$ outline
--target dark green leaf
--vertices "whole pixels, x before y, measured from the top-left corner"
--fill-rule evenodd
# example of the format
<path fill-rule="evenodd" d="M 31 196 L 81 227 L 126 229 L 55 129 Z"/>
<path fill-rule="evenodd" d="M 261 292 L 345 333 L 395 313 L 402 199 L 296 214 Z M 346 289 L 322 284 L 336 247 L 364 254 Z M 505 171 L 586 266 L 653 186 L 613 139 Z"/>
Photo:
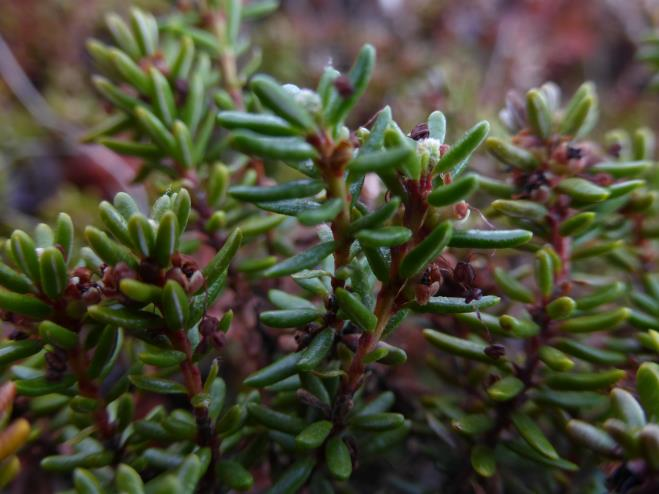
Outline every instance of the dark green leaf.
<path fill-rule="evenodd" d="M 621 308 L 607 312 L 575 317 L 562 322 L 559 327 L 563 331 L 571 333 L 586 333 L 598 331 L 608 331 L 617 328 L 629 317 L 630 313 L 629 309 L 625 308 Z"/>
<path fill-rule="evenodd" d="M 494 271 L 494 275 L 497 285 L 505 295 L 512 299 L 528 304 L 533 302 L 534 296 L 531 290 L 524 285 L 502 268 L 498 267 Z"/>
<path fill-rule="evenodd" d="M 0 308 L 6 311 L 15 313 L 32 318 L 40 319 L 46 317 L 51 314 L 52 308 L 42 301 L 30 295 L 19 294 L 2 289 L 0 289 Z"/>
<path fill-rule="evenodd" d="M 252 487 L 254 482 L 253 475 L 237 462 L 232 460 L 223 460 L 218 463 L 216 469 L 217 467 L 218 476 L 221 482 L 231 488 L 240 491 L 249 491 Z"/>
<path fill-rule="evenodd" d="M 340 436 L 334 436 L 328 440 L 325 449 L 325 459 L 328 470 L 333 477 L 339 480 L 345 480 L 349 479 L 352 473 L 352 461 L 350 451 Z"/>
<path fill-rule="evenodd" d="M 473 192 L 477 191 L 478 185 L 478 177 L 475 175 L 469 175 L 456 179 L 454 182 L 436 187 L 427 197 L 428 203 L 436 207 L 441 207 L 450 205 L 469 198 Z"/>
<path fill-rule="evenodd" d="M 16 230 L 11 234 L 10 245 L 11 251 L 13 258 L 20 269 L 36 283 L 40 282 L 40 269 L 35 244 L 28 234 L 20 230 Z"/>
<path fill-rule="evenodd" d="M 438 348 L 451 354 L 473 360 L 489 363 L 495 363 L 494 359 L 488 356 L 485 352 L 487 345 L 444 334 L 430 329 L 425 329 L 423 332 L 425 338 L 432 344 Z"/>
<path fill-rule="evenodd" d="M 636 385 L 640 400 L 650 420 L 656 421 L 659 417 L 659 365 L 653 362 L 644 362 L 639 368 L 636 375 Z"/>
<path fill-rule="evenodd" d="M 61 295 L 68 283 L 68 275 L 65 260 L 60 250 L 55 247 L 48 247 L 42 251 L 39 259 L 41 287 L 45 295 L 51 299 L 55 299 Z"/>
<path fill-rule="evenodd" d="M 128 377 L 131 383 L 139 389 L 141 390 L 158 394 L 188 394 L 185 386 L 170 380 L 136 375 L 133 375 Z"/>
<path fill-rule="evenodd" d="M 302 326 L 311 322 L 321 317 L 322 312 L 317 309 L 303 308 L 297 308 L 299 309 L 294 309 L 267 311 L 260 313 L 260 321 L 265 325 L 276 328 L 292 328 Z"/>
<path fill-rule="evenodd" d="M 496 458 L 493 450 L 487 446 L 481 445 L 475 445 L 471 451 L 470 457 L 471 465 L 478 474 L 484 477 L 492 477 L 496 472 Z"/>
<path fill-rule="evenodd" d="M 223 127 L 231 130 L 244 129 L 250 130 L 261 134 L 275 136 L 291 136 L 297 133 L 296 129 L 291 126 L 287 121 L 277 116 L 264 114 L 256 114 L 234 111 L 224 111 L 219 113 L 217 117 L 219 124 Z"/>
<path fill-rule="evenodd" d="M 556 188 L 561 192 L 566 194 L 581 203 L 593 203 L 600 202 L 607 199 L 610 194 L 608 190 L 597 185 L 590 181 L 577 177 L 571 177 L 561 180 Z"/>
<path fill-rule="evenodd" d="M 300 490 L 310 476 L 316 463 L 316 459 L 310 454 L 305 457 L 298 460 L 289 467 L 266 492 L 266 494 L 295 494 Z"/>
<path fill-rule="evenodd" d="M 118 306 L 95 305 L 88 307 L 88 314 L 95 320 L 99 322 L 129 329 L 141 329 L 145 330 L 152 329 L 163 329 L 165 324 L 161 318 L 149 312 L 129 309 Z"/>
<path fill-rule="evenodd" d="M 265 277 L 280 277 L 296 273 L 305 269 L 309 269 L 314 267 L 334 251 L 335 245 L 333 241 L 329 241 L 317 245 L 303 252 L 281 262 L 267 270 L 263 273 Z"/>
<path fill-rule="evenodd" d="M 414 152 L 414 148 L 404 146 L 380 151 L 376 151 L 364 154 L 360 153 L 357 157 L 348 163 L 348 169 L 351 173 L 358 174 L 365 174 L 371 172 L 380 172 L 399 168 L 411 157 Z"/>
<path fill-rule="evenodd" d="M 499 380 L 489 387 L 487 389 L 488 396 L 495 401 L 507 401 L 512 399 L 524 390 L 525 386 L 522 381 L 513 376 L 508 376 Z"/>
<path fill-rule="evenodd" d="M 400 197 L 393 197 L 390 201 L 374 212 L 367 214 L 351 222 L 349 226 L 349 232 L 352 233 L 357 232 L 363 229 L 370 229 L 379 226 L 393 216 L 400 206 Z"/>
<path fill-rule="evenodd" d="M 559 459 L 558 453 L 535 422 L 527 415 L 519 412 L 517 412 L 512 414 L 511 418 L 514 426 L 529 445 L 541 454 L 551 459 L 555 460 Z"/>
<path fill-rule="evenodd" d="M 4 365 L 11 364 L 28 357 L 40 351 L 42 347 L 42 343 L 37 340 L 29 339 L 24 340 L 8 341 L 0 344 L 0 365 Z"/>
<path fill-rule="evenodd" d="M 305 422 L 301 419 L 295 416 L 276 411 L 261 405 L 254 403 L 247 403 L 247 410 L 250 416 L 256 421 L 269 428 L 292 434 L 299 434 L 305 427 Z"/>
<path fill-rule="evenodd" d="M 268 137 L 248 131 L 239 130 L 232 133 L 230 137 L 230 143 L 236 149 L 244 153 L 274 159 L 303 161 L 301 160 L 312 159 L 317 157 L 317 151 L 309 144 L 300 138 L 290 137 Z"/>
<path fill-rule="evenodd" d="M 445 314 L 454 314 L 471 312 L 475 312 L 496 305 L 500 300 L 498 296 L 487 295 L 467 303 L 464 298 L 458 297 L 445 297 L 441 296 L 435 297 L 431 297 L 426 304 L 422 305 L 415 302 L 407 305 L 413 310 L 422 313 Z"/>
<path fill-rule="evenodd" d="M 165 322 L 167 326 L 170 330 L 178 330 L 187 329 L 186 323 L 189 316 L 189 301 L 184 289 L 179 283 L 173 280 L 168 280 L 165 285 L 162 291 L 161 301 L 161 305 Z"/>
<path fill-rule="evenodd" d="M 532 232 L 525 230 L 454 230 L 453 234 L 449 243 L 450 247 L 470 248 L 493 249 L 508 248 L 517 247 L 530 241 L 532 237 Z"/>
<path fill-rule="evenodd" d="M 598 349 L 588 344 L 573 340 L 565 339 L 560 339 L 555 342 L 556 347 L 566 353 L 573 356 L 589 362 L 605 365 L 622 365 L 627 361 L 627 357 L 622 353 L 610 350 Z"/>
<path fill-rule="evenodd" d="M 17 394 L 32 397 L 40 396 L 48 394 L 64 392 L 70 388 L 75 382 L 75 377 L 68 374 L 55 381 L 51 380 L 45 377 L 39 377 L 27 379 L 20 379 L 15 381 Z"/>
<path fill-rule="evenodd" d="M 306 372 L 316 369 L 331 350 L 334 341 L 335 331 L 331 328 L 326 328 L 316 335 L 311 342 L 301 354 L 301 357 L 297 360 L 296 367 L 297 370 Z"/>
<path fill-rule="evenodd" d="M 335 293 L 336 299 L 342 311 L 346 313 L 352 321 L 366 331 L 370 332 L 375 329 L 377 322 L 377 318 L 373 312 L 361 302 L 358 296 L 342 288 L 336 288 Z"/>
<path fill-rule="evenodd" d="M 280 381 L 296 373 L 298 363 L 302 357 L 302 353 L 292 353 L 275 361 L 271 364 L 249 375 L 244 381 L 245 385 L 258 388 L 265 387 Z"/>
<path fill-rule="evenodd" d="M 309 113 L 300 105 L 295 101 L 294 97 L 273 79 L 266 75 L 260 74 L 251 79 L 250 86 L 261 102 L 274 113 L 295 127 L 306 131 L 310 131 L 314 129 L 315 125 Z"/>
<path fill-rule="evenodd" d="M 489 132 L 490 126 L 487 121 L 481 121 L 465 133 L 449 150 L 439 161 L 436 167 L 436 172 L 440 173 L 449 171 L 468 159 L 475 150 L 484 140 Z"/>
<path fill-rule="evenodd" d="M 550 136 L 552 128 L 552 115 L 545 98 L 542 92 L 537 89 L 531 89 L 526 96 L 526 102 L 527 118 L 533 132 L 542 139 L 546 139 Z"/>
<path fill-rule="evenodd" d="M 496 158 L 503 163 L 520 169 L 529 171 L 535 169 L 539 164 L 538 159 L 530 152 L 525 149 L 506 142 L 497 138 L 491 137 L 486 140 L 486 146 L 489 152 Z M 486 188 L 485 183 L 482 185 Z"/>
<path fill-rule="evenodd" d="M 240 185 L 233 186 L 229 188 L 230 195 L 237 199 L 250 202 L 261 202 L 276 201 L 307 197 L 315 195 L 325 188 L 321 180 L 304 180 L 299 180 L 273 186 L 267 187 Z"/>
<path fill-rule="evenodd" d="M 28 277 L 16 271 L 0 261 L 0 285 L 14 292 L 24 294 L 34 290 L 34 286 Z"/>
<path fill-rule="evenodd" d="M 319 448 L 323 444 L 333 428 L 333 423 L 327 420 L 320 420 L 309 425 L 302 430 L 295 438 L 296 445 L 299 449 L 306 450 Z"/>
<path fill-rule="evenodd" d="M 653 161 L 643 160 L 638 161 L 622 162 L 600 162 L 588 168 L 591 173 L 605 173 L 617 178 L 623 178 L 640 176 L 653 165 Z"/>
<path fill-rule="evenodd" d="M 412 236 L 412 232 L 407 228 L 399 226 L 386 226 L 375 229 L 363 229 L 356 233 L 356 237 L 362 245 L 373 248 L 382 247 L 394 247 L 406 243 Z"/>
<path fill-rule="evenodd" d="M 548 375 L 546 379 L 546 384 L 553 389 L 562 390 L 573 390 L 578 391 L 602 389 L 615 384 L 626 375 L 625 370 L 614 369 L 607 371 L 585 373 L 587 372 L 577 373 L 556 373 Z"/>

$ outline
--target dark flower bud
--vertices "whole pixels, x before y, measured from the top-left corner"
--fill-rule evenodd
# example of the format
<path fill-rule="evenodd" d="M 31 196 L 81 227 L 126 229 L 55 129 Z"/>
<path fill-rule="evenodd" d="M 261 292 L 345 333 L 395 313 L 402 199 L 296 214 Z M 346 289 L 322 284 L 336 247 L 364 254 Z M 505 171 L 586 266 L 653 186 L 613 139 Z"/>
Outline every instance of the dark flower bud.
<path fill-rule="evenodd" d="M 428 124 L 424 122 L 418 124 L 414 127 L 410 133 L 410 137 L 414 140 L 419 140 L 424 139 L 429 137 L 429 131 Z"/>
<path fill-rule="evenodd" d="M 166 280 L 173 280 L 177 282 L 187 293 L 189 290 L 189 285 L 188 278 L 180 268 L 174 267 L 169 270 L 166 275 Z"/>
<path fill-rule="evenodd" d="M 219 323 L 218 319 L 212 316 L 205 315 L 199 325 L 199 330 L 201 334 L 205 336 L 210 335 L 216 331 Z"/>
<path fill-rule="evenodd" d="M 138 268 L 139 277 L 141 281 L 143 281 L 147 283 L 159 285 L 163 283 L 162 276 L 160 266 L 156 263 L 150 259 L 147 258 L 142 260 Z"/>
<path fill-rule="evenodd" d="M 226 344 L 226 340 L 227 338 L 225 333 L 220 332 L 216 331 L 216 332 L 212 333 L 209 338 L 212 345 L 218 350 L 223 349 Z"/>
<path fill-rule="evenodd" d="M 334 80 L 334 86 L 339 94 L 343 98 L 347 98 L 353 94 L 354 90 L 353 85 L 348 76 L 342 75 Z"/>
<path fill-rule="evenodd" d="M 103 293 L 101 289 L 96 285 L 92 285 L 84 288 L 81 292 L 82 296 L 81 297 L 84 302 L 88 305 L 92 305 L 97 303 L 101 301 Z"/>
<path fill-rule="evenodd" d="M 475 281 L 476 273 L 472 265 L 468 262 L 461 261 L 456 264 L 454 270 L 454 278 L 456 282 L 466 284 L 471 284 Z"/>
<path fill-rule="evenodd" d="M 200 270 L 196 270 L 189 278 L 189 282 L 188 291 L 190 293 L 195 293 L 203 287 L 205 283 L 205 279 L 202 272 Z"/>
<path fill-rule="evenodd" d="M 180 268 L 184 272 L 187 277 L 191 277 L 195 272 L 199 271 L 199 267 L 197 262 L 190 256 L 177 252 L 172 255 L 172 265 Z"/>
<path fill-rule="evenodd" d="M 420 305 L 426 305 L 431 297 L 439 288 L 439 284 L 435 282 L 429 285 L 421 284 L 423 283 L 418 284 L 415 288 L 415 298 L 416 302 Z"/>

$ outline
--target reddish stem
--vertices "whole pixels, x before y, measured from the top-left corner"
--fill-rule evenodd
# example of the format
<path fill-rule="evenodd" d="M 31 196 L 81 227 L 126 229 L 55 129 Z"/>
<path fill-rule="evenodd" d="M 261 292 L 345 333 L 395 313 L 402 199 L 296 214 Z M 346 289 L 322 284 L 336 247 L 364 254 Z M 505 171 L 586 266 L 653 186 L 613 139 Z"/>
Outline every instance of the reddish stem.
<path fill-rule="evenodd" d="M 342 385 L 341 394 L 343 398 L 338 402 L 344 402 L 358 390 L 362 382 L 365 370 L 364 358 L 377 344 L 381 340 L 384 330 L 394 311 L 398 295 L 405 287 L 407 280 L 401 280 L 399 276 L 399 266 L 403 259 L 412 248 L 425 238 L 426 233 L 423 229 L 428 207 L 426 198 L 430 185 L 429 178 L 424 176 L 417 182 L 412 180 L 407 183 L 410 196 L 406 204 L 406 208 L 401 222 L 414 232 L 413 238 L 405 244 L 391 249 L 391 262 L 388 282 L 383 284 L 378 293 L 374 313 L 377 318 L 377 324 L 375 330 L 371 333 L 363 333 L 359 341 L 358 346 Z"/>
<path fill-rule="evenodd" d="M 214 465 L 220 460 L 219 441 L 215 433 L 214 426 L 210 419 L 208 406 L 201 406 L 193 406 L 194 413 L 197 424 L 197 441 L 200 446 L 205 447 L 210 447 L 211 453 L 211 465 L 206 473 L 204 482 L 210 486 L 214 485 L 215 473 Z M 184 330 L 178 330 L 169 337 L 175 349 L 186 354 L 186 358 L 180 365 L 180 367 L 188 393 L 190 399 L 203 392 L 203 385 L 200 371 L 198 367 L 194 362 L 192 358 L 193 352 L 186 334 Z"/>
<path fill-rule="evenodd" d="M 552 246 L 561 260 L 561 270 L 557 276 L 556 284 L 563 290 L 563 294 L 569 292 L 569 286 L 571 267 L 570 259 L 571 253 L 571 237 L 564 237 L 560 234 L 558 214 L 552 212 L 547 216 L 551 229 L 551 240 Z"/>
<path fill-rule="evenodd" d="M 98 403 L 93 414 L 97 428 L 104 439 L 111 439 L 115 432 L 108 415 L 103 398 L 101 397 L 98 386 L 88 377 L 87 371 L 89 364 L 86 354 L 80 347 L 76 347 L 69 352 L 69 363 L 77 380 L 80 395 L 94 400 Z"/>
<path fill-rule="evenodd" d="M 179 365 L 184 378 L 189 397 L 191 398 L 203 391 L 203 386 L 200 372 L 197 366 L 192 360 L 192 351 L 191 346 L 184 331 L 183 330 L 179 330 L 172 334 L 170 338 L 175 349 L 186 354 L 186 360 Z"/>

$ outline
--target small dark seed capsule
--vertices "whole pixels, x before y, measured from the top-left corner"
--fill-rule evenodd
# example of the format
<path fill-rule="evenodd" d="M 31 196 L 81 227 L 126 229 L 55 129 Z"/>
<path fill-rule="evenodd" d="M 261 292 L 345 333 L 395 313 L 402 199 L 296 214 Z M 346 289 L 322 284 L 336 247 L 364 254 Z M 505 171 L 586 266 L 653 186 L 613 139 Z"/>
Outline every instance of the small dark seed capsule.
<path fill-rule="evenodd" d="M 183 288 L 187 293 L 189 286 L 188 277 L 184 273 L 181 268 L 175 267 L 167 271 L 166 278 L 168 280 L 173 280 L 183 287 Z"/>
<path fill-rule="evenodd" d="M 82 267 L 78 267 L 73 271 L 73 275 L 71 276 L 78 278 L 78 283 L 86 283 L 91 281 L 92 277 L 92 272 L 88 268 Z"/>
<path fill-rule="evenodd" d="M 430 134 L 429 133 L 429 129 L 427 123 L 419 123 L 414 127 L 410 133 L 410 137 L 414 140 L 418 140 L 428 138 Z"/>
<path fill-rule="evenodd" d="M 567 148 L 567 158 L 570 159 L 580 159 L 582 156 L 582 149 L 576 146 L 568 145 Z"/>
<path fill-rule="evenodd" d="M 420 281 L 420 284 L 427 286 L 430 285 L 431 281 L 430 280 L 430 269 L 426 269 L 428 270 L 424 271 L 423 275 Z"/>
<path fill-rule="evenodd" d="M 312 339 L 313 335 L 305 331 L 296 331 L 294 335 L 294 339 L 298 346 L 298 351 L 304 348 L 309 344 Z"/>
<path fill-rule="evenodd" d="M 204 286 L 205 282 L 205 278 L 200 270 L 196 270 L 189 278 L 189 282 L 188 291 L 190 293 L 195 293 Z"/>
<path fill-rule="evenodd" d="M 218 350 L 223 349 L 226 344 L 226 334 L 221 332 L 214 332 L 210 337 L 211 342 L 214 347 Z"/>
<path fill-rule="evenodd" d="M 467 294 L 465 298 L 465 303 L 471 303 L 469 302 L 480 300 L 482 297 L 482 290 L 479 288 L 472 288 L 470 289 L 469 289 Z"/>
<path fill-rule="evenodd" d="M 199 326 L 199 330 L 202 335 L 209 335 L 215 332 L 219 323 L 218 319 L 212 316 L 206 315 L 202 320 Z"/>
<path fill-rule="evenodd" d="M 131 268 L 124 262 L 119 262 L 114 268 L 115 276 L 117 277 L 117 281 L 127 278 L 131 279 L 135 279 L 136 275 L 135 271 Z"/>
<path fill-rule="evenodd" d="M 28 338 L 30 336 L 25 332 L 16 329 L 12 331 L 13 332 L 9 335 L 9 339 L 16 341 L 24 340 Z"/>
<path fill-rule="evenodd" d="M 82 299 L 87 305 L 91 305 L 96 304 L 101 301 L 102 297 L 102 292 L 98 286 L 94 285 L 85 288 L 82 292 Z"/>
<path fill-rule="evenodd" d="M 188 277 L 192 276 L 195 272 L 199 271 L 199 267 L 197 262 L 190 256 L 176 252 L 172 257 L 172 262 L 173 266 L 179 267 Z"/>
<path fill-rule="evenodd" d="M 443 281 L 443 276 L 441 268 L 439 264 L 435 262 L 430 265 L 429 270 L 429 277 L 431 282 L 437 282 L 441 285 Z"/>
<path fill-rule="evenodd" d="M 607 149 L 607 153 L 612 156 L 616 158 L 619 158 L 622 150 L 622 146 L 618 143 L 614 143 L 616 144 L 613 144 Z"/>
<path fill-rule="evenodd" d="M 430 297 L 433 295 L 432 290 L 430 285 L 418 284 L 415 288 L 415 298 L 416 302 L 420 305 L 426 305 L 428 302 Z"/>
<path fill-rule="evenodd" d="M 338 92 L 341 97 L 346 98 L 352 95 L 354 91 L 354 88 L 349 78 L 345 75 L 341 75 L 334 81 L 334 85 Z"/>
<path fill-rule="evenodd" d="M 500 344 L 492 344 L 485 349 L 484 352 L 487 356 L 494 359 L 498 359 L 504 356 L 506 352 L 504 346 Z"/>
<path fill-rule="evenodd" d="M 160 267 L 156 263 L 149 259 L 143 259 L 138 268 L 139 278 L 144 282 L 158 285 L 162 284 L 162 277 Z"/>
<path fill-rule="evenodd" d="M 60 355 L 55 351 L 51 352 L 47 352 L 45 355 L 45 360 L 49 371 L 53 371 L 56 373 L 60 373 L 66 370 L 67 366 L 66 360 Z"/>
<path fill-rule="evenodd" d="M 460 261 L 456 265 L 454 271 L 454 278 L 456 282 L 470 285 L 475 281 L 476 275 L 474 268 L 468 262 Z"/>
<path fill-rule="evenodd" d="M 359 328 L 354 324 L 351 322 L 346 325 L 346 326 L 343 331 L 343 334 L 356 334 L 361 332 Z"/>
<path fill-rule="evenodd" d="M 458 220 L 462 220 L 466 218 L 469 213 L 469 205 L 464 201 L 460 201 L 460 202 L 453 205 L 453 209 L 455 217 Z"/>

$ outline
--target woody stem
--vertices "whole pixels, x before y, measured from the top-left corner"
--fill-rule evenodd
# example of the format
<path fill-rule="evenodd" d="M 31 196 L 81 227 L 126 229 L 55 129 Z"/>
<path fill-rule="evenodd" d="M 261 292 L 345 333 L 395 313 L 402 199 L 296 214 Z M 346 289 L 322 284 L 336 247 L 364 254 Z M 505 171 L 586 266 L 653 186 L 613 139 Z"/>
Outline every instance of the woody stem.
<path fill-rule="evenodd" d="M 203 385 L 199 368 L 194 362 L 192 356 L 192 349 L 190 343 L 184 330 L 178 330 L 170 337 L 174 348 L 179 351 L 183 352 L 186 356 L 185 360 L 179 365 L 184 379 L 189 398 L 191 399 L 203 392 Z M 210 447 L 212 456 L 211 465 L 215 465 L 220 457 L 219 446 L 219 442 L 209 415 L 209 411 L 207 405 L 193 405 L 194 414 L 197 424 L 197 443 L 202 447 Z M 210 468 L 207 473 L 208 480 L 211 484 L 214 479 L 214 468 Z"/>
<path fill-rule="evenodd" d="M 103 398 L 100 394 L 98 387 L 93 381 L 89 379 L 87 372 L 89 364 L 84 351 L 79 346 L 68 352 L 69 362 L 77 381 L 80 394 L 85 397 L 95 400 L 97 403 L 96 408 L 93 414 L 96 426 L 103 438 L 108 439 L 112 438 L 114 434 L 114 430 L 110 422 Z"/>

